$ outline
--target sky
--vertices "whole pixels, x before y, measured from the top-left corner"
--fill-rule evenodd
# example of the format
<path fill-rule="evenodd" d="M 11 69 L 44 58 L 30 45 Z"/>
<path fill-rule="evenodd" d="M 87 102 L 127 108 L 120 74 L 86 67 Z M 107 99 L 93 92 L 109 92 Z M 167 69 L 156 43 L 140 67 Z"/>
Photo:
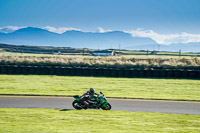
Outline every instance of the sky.
<path fill-rule="evenodd" d="M 58 33 L 62 33 L 68 30 L 74 30 L 72 29 L 88 32 L 96 32 L 119 31 L 124 31 L 131 34 L 134 36 L 140 36 L 149 37 L 160 43 L 169 44 L 175 42 L 186 42 L 191 41 L 200 42 L 200 0 L 0 0 L 0 29 L 7 27 L 15 29 L 28 26 L 35 27 L 40 27 Z"/>

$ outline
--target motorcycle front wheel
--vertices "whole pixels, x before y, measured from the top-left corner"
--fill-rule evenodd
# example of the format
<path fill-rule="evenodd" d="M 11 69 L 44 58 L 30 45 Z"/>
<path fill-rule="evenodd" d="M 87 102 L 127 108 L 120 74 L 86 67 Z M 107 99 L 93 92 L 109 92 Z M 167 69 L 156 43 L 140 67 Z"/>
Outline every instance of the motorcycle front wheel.
<path fill-rule="evenodd" d="M 104 106 L 100 107 L 104 110 L 111 110 L 112 107 L 109 103 L 105 106 L 107 107 L 102 107 Z"/>

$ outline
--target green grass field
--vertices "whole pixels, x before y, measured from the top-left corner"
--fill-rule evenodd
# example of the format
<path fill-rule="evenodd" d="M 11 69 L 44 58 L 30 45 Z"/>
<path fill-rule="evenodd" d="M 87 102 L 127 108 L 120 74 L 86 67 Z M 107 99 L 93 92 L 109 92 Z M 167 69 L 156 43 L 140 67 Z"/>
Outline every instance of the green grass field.
<path fill-rule="evenodd" d="M 100 133 L 124 133 L 159 132 L 163 132 L 170 133 L 168 132 L 189 133 L 200 133 L 200 115 L 175 114 L 148 113 L 138 112 L 114 111 L 81 110 L 81 111 L 76 110 L 72 110 L 44 109 L 24 109 L 4 108 L 0 108 L 0 132 L 3 133 L 34 133 L 38 132 L 43 133 L 53 133 L 57 132 L 62 133 L 85 133 L 89 132 Z"/>
<path fill-rule="evenodd" d="M 117 58 L 121 57 L 130 58 L 128 57 L 133 58 L 174 58 L 176 59 L 183 58 L 190 59 L 195 57 L 192 56 L 196 56 L 195 58 L 200 58 L 200 57 L 199 57 L 200 53 L 182 53 L 182 55 L 188 55 L 186 56 L 181 56 L 183 57 L 175 56 L 173 55 L 179 55 L 179 53 L 167 52 L 158 52 L 158 54 L 156 55 L 146 55 L 146 51 L 142 52 L 138 51 L 124 51 L 123 53 L 125 54 L 115 56 L 113 56 Z M 39 57 L 53 57 L 51 56 L 60 57 L 65 57 L 65 58 L 69 57 L 73 57 L 75 56 L 81 58 L 79 57 L 89 57 L 87 58 L 91 57 L 96 58 L 93 56 L 84 55 L 84 56 L 80 53 L 79 54 L 75 53 L 73 54 L 75 55 L 61 54 L 63 55 L 53 54 L 42 54 L 28 53 L 24 53 L 8 52 L 3 52 L 5 51 L 1 52 L 0 50 L 0 56 L 28 56 L 32 57 L 30 56 Z M 70 53 L 68 54 L 72 54 L 74 53 Z"/>
<path fill-rule="evenodd" d="M 103 91 L 106 97 L 138 98 L 153 99 L 160 99 L 183 100 L 193 100 L 200 101 L 200 80 L 182 79 L 162 79 L 140 78 L 116 78 L 94 77 L 87 77 L 65 76 L 53 76 L 19 75 L 0 75 L 0 94 L 15 94 L 38 95 L 58 95 L 67 96 L 80 95 L 87 91 L 91 87 L 95 88 L 97 92 Z"/>

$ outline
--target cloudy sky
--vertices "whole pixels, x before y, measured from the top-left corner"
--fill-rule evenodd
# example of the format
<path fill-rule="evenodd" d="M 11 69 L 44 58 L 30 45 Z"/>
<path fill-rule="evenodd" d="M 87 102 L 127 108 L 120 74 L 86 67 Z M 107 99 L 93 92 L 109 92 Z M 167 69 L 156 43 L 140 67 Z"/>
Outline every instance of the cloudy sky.
<path fill-rule="evenodd" d="M 88 32 L 98 32 L 121 31 L 127 32 L 134 36 L 149 37 L 162 44 L 196 42 L 200 42 L 200 0 L 0 0 L 0 31 L 5 33 L 10 31 L 8 30 L 14 30 L 28 26 L 38 27 L 61 34 L 62 33 L 69 30 L 76 30 Z"/>

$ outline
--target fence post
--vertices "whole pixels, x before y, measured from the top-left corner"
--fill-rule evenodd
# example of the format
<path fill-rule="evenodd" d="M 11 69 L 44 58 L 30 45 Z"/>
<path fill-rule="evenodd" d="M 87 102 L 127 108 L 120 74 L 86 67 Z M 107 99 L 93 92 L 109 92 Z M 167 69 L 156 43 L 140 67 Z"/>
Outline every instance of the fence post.
<path fill-rule="evenodd" d="M 62 71 L 61 67 L 56 66 L 55 69 L 55 75 L 62 75 Z"/>
<path fill-rule="evenodd" d="M 171 78 L 174 77 L 174 71 L 172 70 L 168 70 L 167 73 L 167 77 Z"/>
<path fill-rule="evenodd" d="M 17 66 L 16 69 L 16 74 L 21 74 L 22 73 L 22 69 L 21 66 Z"/>
<path fill-rule="evenodd" d="M 81 76 L 83 76 L 83 69 L 79 67 L 80 68 L 76 68 L 76 75 Z"/>
<path fill-rule="evenodd" d="M 35 66 L 30 66 L 30 74 L 36 74 L 36 71 Z"/>
<path fill-rule="evenodd" d="M 138 69 L 140 70 L 136 70 L 139 72 L 138 77 L 145 77 L 145 70 L 143 69 Z"/>
<path fill-rule="evenodd" d="M 119 77 L 125 77 L 125 70 L 123 69 L 119 69 L 118 73 Z"/>
<path fill-rule="evenodd" d="M 0 74 L 2 74 L 2 65 L 0 65 Z"/>
<path fill-rule="evenodd" d="M 188 70 L 183 70 L 182 75 L 183 78 L 188 78 L 189 77 L 189 73 Z"/>
<path fill-rule="evenodd" d="M 136 69 L 132 69 L 131 73 L 132 77 L 137 77 L 138 75 L 138 73 Z"/>
<path fill-rule="evenodd" d="M 49 75 L 50 74 L 50 70 L 48 66 L 43 66 L 42 68 L 41 66 L 42 72 L 42 74 L 45 75 Z"/>
<path fill-rule="evenodd" d="M 107 68 L 106 70 L 105 68 L 105 72 L 104 75 L 110 77 L 111 75 L 111 69 Z"/>
<path fill-rule="evenodd" d="M 131 71 L 132 70 L 129 69 L 125 70 L 125 77 L 131 77 Z"/>
<path fill-rule="evenodd" d="M 196 71 L 189 71 L 189 78 L 197 78 L 197 74 Z"/>
<path fill-rule="evenodd" d="M 147 69 L 146 72 L 146 77 L 153 77 L 153 71 L 151 69 Z"/>
<path fill-rule="evenodd" d="M 9 70 L 7 70 L 8 74 L 14 74 L 15 72 L 14 66 L 8 66 L 8 68 L 7 69 Z"/>
<path fill-rule="evenodd" d="M 70 75 L 70 68 L 66 67 L 64 68 L 63 69 L 63 75 L 67 76 Z"/>
<path fill-rule="evenodd" d="M 29 66 L 22 66 L 22 74 L 26 74 L 24 75 L 29 74 L 28 67 Z"/>
<path fill-rule="evenodd" d="M 197 71 L 197 76 L 198 74 L 197 78 L 200 78 L 200 71 Z"/>
<path fill-rule="evenodd" d="M 160 71 L 157 69 L 156 68 L 153 72 L 153 77 L 160 77 Z"/>
<path fill-rule="evenodd" d="M 111 69 L 111 76 L 113 77 L 117 77 L 117 69 Z"/>
<path fill-rule="evenodd" d="M 179 70 L 175 70 L 174 72 L 174 76 L 178 78 L 182 77 L 182 72 Z"/>
<path fill-rule="evenodd" d="M 5 65 L 1 66 L 1 73 L 3 74 L 7 74 L 7 66 L 3 66 Z"/>
<path fill-rule="evenodd" d="M 97 75 L 99 76 L 103 76 L 104 74 L 104 69 L 100 68 L 98 68 L 97 71 Z"/>
<path fill-rule="evenodd" d="M 50 70 L 50 75 L 55 75 L 55 67 L 52 67 L 51 65 Z"/>
<path fill-rule="evenodd" d="M 161 69 L 160 72 L 160 77 L 167 77 L 167 71 L 164 69 L 165 70 Z"/>
<path fill-rule="evenodd" d="M 89 76 L 89 69 L 87 68 L 85 68 L 83 72 L 84 76 Z"/>
<path fill-rule="evenodd" d="M 97 70 L 95 68 L 91 68 L 90 71 L 91 71 L 90 74 L 92 76 L 96 76 L 97 74 Z"/>

